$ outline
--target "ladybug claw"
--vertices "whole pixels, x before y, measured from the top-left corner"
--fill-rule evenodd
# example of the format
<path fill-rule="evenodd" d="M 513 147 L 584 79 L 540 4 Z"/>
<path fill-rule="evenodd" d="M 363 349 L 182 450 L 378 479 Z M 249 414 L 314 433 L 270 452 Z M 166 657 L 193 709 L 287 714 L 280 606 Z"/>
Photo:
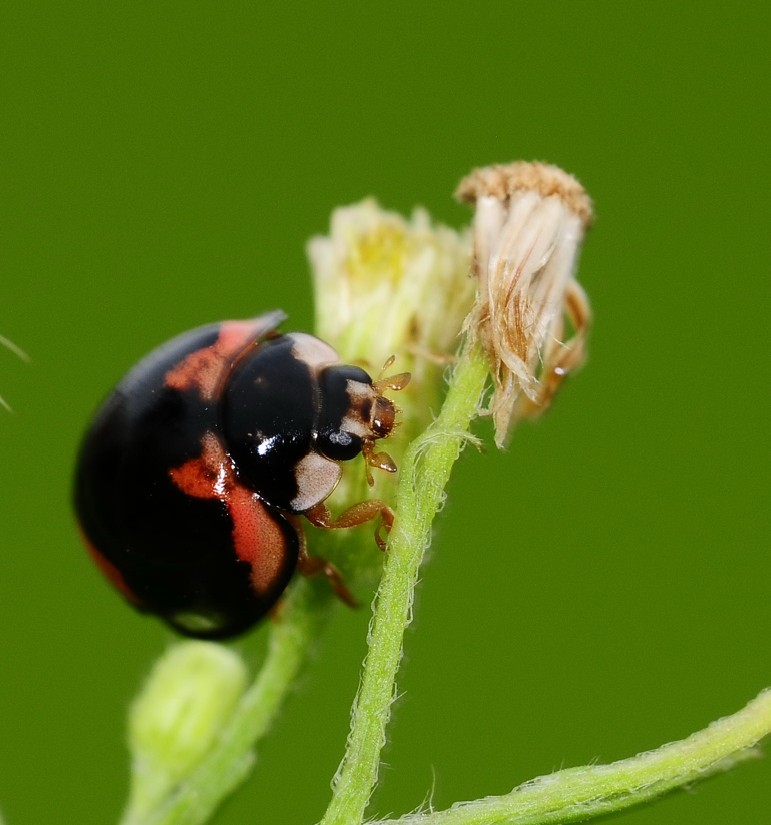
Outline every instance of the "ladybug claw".
<path fill-rule="evenodd" d="M 386 552 L 388 537 L 392 528 L 394 519 L 394 512 L 389 508 L 385 508 L 381 513 L 381 522 L 376 529 L 375 534 L 375 540 L 377 545 L 382 552 Z M 384 537 L 381 531 L 386 532 Z"/>
<path fill-rule="evenodd" d="M 387 547 L 387 539 L 382 536 L 380 531 L 385 528 L 381 525 L 376 529 L 375 536 L 375 540 L 378 547 L 385 554 Z"/>

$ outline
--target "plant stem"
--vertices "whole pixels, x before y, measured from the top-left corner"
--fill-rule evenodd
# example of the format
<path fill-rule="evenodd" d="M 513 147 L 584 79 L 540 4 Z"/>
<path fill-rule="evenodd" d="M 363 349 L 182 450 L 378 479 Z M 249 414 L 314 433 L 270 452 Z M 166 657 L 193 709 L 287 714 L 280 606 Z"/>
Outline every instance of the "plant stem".
<path fill-rule="evenodd" d="M 477 415 L 489 370 L 486 361 L 477 348 L 462 352 L 439 416 L 429 428 L 410 445 L 403 460 L 397 494 L 397 518 L 390 536 L 382 580 L 379 587 L 368 639 L 368 653 L 365 661 L 360 689 L 353 710 L 351 731 L 344 758 L 335 781 L 332 799 L 321 825 L 351 825 L 362 822 L 365 810 L 377 780 L 381 749 L 385 741 L 385 730 L 395 692 L 395 678 L 401 658 L 403 634 L 411 619 L 414 589 L 424 552 L 429 545 L 431 524 L 441 504 L 452 467 L 459 455 L 471 423 Z"/>
<path fill-rule="evenodd" d="M 606 765 L 593 765 L 565 770 L 527 782 L 505 795 L 456 804 L 444 811 L 409 815 L 372 825 L 553 825 L 586 820 L 652 801 L 666 793 L 731 768 L 738 763 L 759 755 L 752 747 L 771 734 L 771 689 L 767 689 L 737 713 L 714 722 L 704 729 L 683 740 L 665 745 L 653 751 Z"/>
<path fill-rule="evenodd" d="M 245 778 L 255 759 L 253 749 L 257 740 L 266 733 L 298 675 L 328 616 L 332 590 L 324 582 L 296 581 L 281 610 L 281 618 L 272 625 L 267 657 L 255 681 L 243 696 L 216 746 L 177 791 L 155 815 L 141 820 L 141 825 L 200 825 L 208 820 L 214 810 Z M 129 811 L 122 821 L 122 825 L 140 825 Z"/>

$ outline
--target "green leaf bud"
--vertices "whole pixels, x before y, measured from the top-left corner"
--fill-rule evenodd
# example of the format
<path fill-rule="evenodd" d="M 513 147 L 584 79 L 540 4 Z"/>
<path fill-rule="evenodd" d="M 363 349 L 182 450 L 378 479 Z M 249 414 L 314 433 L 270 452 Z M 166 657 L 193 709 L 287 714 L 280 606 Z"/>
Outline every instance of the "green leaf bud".
<path fill-rule="evenodd" d="M 129 711 L 128 740 L 132 758 L 132 785 L 129 808 L 135 815 L 153 808 L 193 771 L 213 746 L 243 693 L 247 682 L 247 670 L 240 657 L 229 649 L 214 643 L 191 641 L 174 645 L 156 663 Z"/>

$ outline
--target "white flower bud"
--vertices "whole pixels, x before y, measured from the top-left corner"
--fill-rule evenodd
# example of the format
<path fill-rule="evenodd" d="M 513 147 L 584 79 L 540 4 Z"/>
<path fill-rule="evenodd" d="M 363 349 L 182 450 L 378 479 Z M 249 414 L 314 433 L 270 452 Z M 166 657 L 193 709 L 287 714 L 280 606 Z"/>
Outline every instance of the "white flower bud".
<path fill-rule="evenodd" d="M 336 348 L 345 359 L 364 360 L 376 371 L 390 355 L 396 355 L 395 370 L 412 372 L 411 393 L 432 399 L 432 386 L 424 386 L 424 380 L 440 385 L 440 373 L 435 364 L 444 363 L 454 355 L 463 320 L 470 307 L 474 291 L 473 280 L 469 278 L 470 244 L 468 233 L 432 223 L 427 211 L 416 207 L 409 221 L 397 213 L 384 210 L 371 198 L 333 211 L 329 235 L 311 238 L 307 248 L 313 272 L 316 307 L 316 333 Z"/>
<path fill-rule="evenodd" d="M 444 388 L 443 375 L 458 346 L 463 320 L 472 305 L 475 286 L 470 274 L 471 247 L 470 234 L 433 223 L 425 210 L 416 207 L 410 218 L 382 209 L 374 199 L 333 210 L 328 235 L 311 238 L 307 248 L 312 270 L 316 307 L 315 333 L 335 348 L 344 361 L 364 366 L 375 379 L 388 380 L 389 372 L 410 373 L 411 381 L 393 398 L 398 410 L 398 430 L 388 440 L 387 453 L 398 468 L 406 445 L 431 422 Z M 343 570 L 349 585 L 360 592 L 372 586 L 380 574 L 383 561 L 366 546 L 347 540 L 346 531 L 325 531 L 314 539 L 314 547 Z M 387 501 L 393 496 L 393 476 L 383 473 L 346 472 L 327 503 L 336 512 L 375 495 Z M 378 374 L 392 354 L 396 358 L 383 377 Z"/>
<path fill-rule="evenodd" d="M 477 278 L 477 301 L 463 325 L 472 339 L 480 342 L 490 362 L 495 388 L 491 404 L 498 447 L 503 446 L 515 424 L 522 418 L 536 416 L 546 409 L 566 375 L 583 361 L 590 316 L 589 302 L 574 276 L 580 244 L 593 215 L 591 201 L 577 180 L 560 169 L 547 164 L 519 162 L 475 170 L 461 182 L 456 194 L 462 200 L 475 204 L 476 211 L 473 228 L 473 271 Z M 566 338 L 565 320 L 570 324 L 572 334 Z"/>

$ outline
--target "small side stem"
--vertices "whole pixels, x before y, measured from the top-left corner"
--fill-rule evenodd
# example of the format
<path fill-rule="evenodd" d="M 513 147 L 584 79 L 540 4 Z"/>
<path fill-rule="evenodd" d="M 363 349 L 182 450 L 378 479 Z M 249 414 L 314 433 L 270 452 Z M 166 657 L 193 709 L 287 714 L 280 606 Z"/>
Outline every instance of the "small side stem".
<path fill-rule="evenodd" d="M 352 825 L 363 822 L 364 813 L 377 779 L 381 750 L 385 741 L 385 731 L 395 690 L 395 679 L 401 658 L 403 634 L 411 619 L 414 589 L 424 552 L 429 544 L 431 524 L 443 500 L 444 490 L 473 420 L 477 416 L 489 369 L 480 351 L 474 347 L 461 355 L 439 416 L 425 433 L 412 442 L 403 459 L 397 495 L 397 518 L 390 537 L 383 575 L 378 591 L 368 641 L 369 646 L 359 692 L 354 706 L 351 729 L 344 758 L 335 781 L 332 799 L 321 825 Z"/>
<path fill-rule="evenodd" d="M 529 781 L 503 796 L 491 796 L 471 802 L 457 803 L 447 810 L 428 813 L 410 814 L 400 818 L 377 822 L 373 825 L 552 825 L 582 821 L 650 802 L 667 793 L 690 785 L 759 755 L 754 746 L 771 733 L 771 689 L 767 689 L 737 713 L 714 722 L 704 729 L 683 740 L 665 745 L 655 750 L 606 765 L 592 765 L 564 770 Z"/>

